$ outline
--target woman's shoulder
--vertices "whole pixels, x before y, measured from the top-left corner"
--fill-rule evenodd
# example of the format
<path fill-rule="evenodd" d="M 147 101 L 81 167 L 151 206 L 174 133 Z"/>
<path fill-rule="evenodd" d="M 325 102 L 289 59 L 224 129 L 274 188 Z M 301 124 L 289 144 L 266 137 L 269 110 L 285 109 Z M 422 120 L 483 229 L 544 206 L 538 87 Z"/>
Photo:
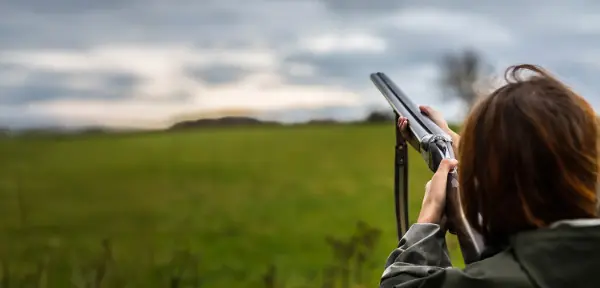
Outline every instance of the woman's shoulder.
<path fill-rule="evenodd" d="M 501 251 L 480 261 L 470 264 L 464 269 L 449 268 L 446 272 L 446 287 L 477 287 L 481 285 L 487 287 L 600 287 L 600 279 L 596 278 L 597 262 L 600 257 L 600 219 L 586 219 L 584 220 L 573 220 L 557 222 L 549 227 L 515 235 L 511 240 L 511 244 Z"/>
<path fill-rule="evenodd" d="M 464 269 L 450 268 L 446 270 L 446 287 L 534 287 L 527 275 L 521 268 L 519 263 L 515 257 L 513 247 L 508 247 L 494 255 L 468 265 Z"/>
<path fill-rule="evenodd" d="M 555 223 L 549 227 L 515 235 L 511 242 L 515 256 L 523 270 L 541 287 L 546 287 L 551 284 L 555 287 L 600 287 L 600 280 L 596 275 L 598 259 L 600 259 L 600 219 L 579 219 L 575 220 L 566 220 Z"/>

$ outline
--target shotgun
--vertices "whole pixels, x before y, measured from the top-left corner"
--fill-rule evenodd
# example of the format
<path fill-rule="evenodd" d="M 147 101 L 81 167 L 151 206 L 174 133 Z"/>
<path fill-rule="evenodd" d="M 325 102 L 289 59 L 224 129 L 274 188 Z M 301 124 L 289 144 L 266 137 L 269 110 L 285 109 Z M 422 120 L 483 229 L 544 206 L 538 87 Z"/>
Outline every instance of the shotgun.
<path fill-rule="evenodd" d="M 455 158 L 451 137 L 419 110 L 417 106 L 383 73 L 378 72 L 370 75 L 371 80 L 393 108 L 396 118 L 394 125 L 396 129 L 395 133 L 396 141 L 395 145 L 394 186 L 395 209 L 398 237 L 399 241 L 409 228 L 408 209 L 408 162 L 407 143 L 419 152 L 432 172 L 436 171 L 442 159 L 447 158 Z M 465 264 L 471 263 L 480 260 L 484 247 L 481 235 L 471 228 L 462 209 L 460 201 L 457 170 L 455 169 L 448 174 L 447 201 L 445 215 L 447 219 L 449 231 L 457 236 Z M 410 139 L 404 139 L 397 124 L 399 116 L 407 118 L 409 122 Z"/>

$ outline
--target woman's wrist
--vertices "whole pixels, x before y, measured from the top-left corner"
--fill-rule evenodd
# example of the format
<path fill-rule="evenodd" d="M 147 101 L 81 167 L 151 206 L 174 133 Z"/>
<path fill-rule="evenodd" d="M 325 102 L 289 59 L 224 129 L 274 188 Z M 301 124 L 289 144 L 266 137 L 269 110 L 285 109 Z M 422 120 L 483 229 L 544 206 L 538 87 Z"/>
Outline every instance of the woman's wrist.
<path fill-rule="evenodd" d="M 418 223 L 424 224 L 423 223 L 437 224 L 439 225 L 441 221 L 441 216 L 437 215 L 433 213 L 421 213 L 418 218 L 417 220 L 417 224 Z"/>
<path fill-rule="evenodd" d="M 455 143 L 457 147 L 460 141 L 460 135 L 450 130 L 451 131 L 450 135 L 453 142 L 454 143 Z"/>
<path fill-rule="evenodd" d="M 440 223 L 442 216 L 443 207 L 440 207 L 440 205 L 436 203 L 424 203 L 419 214 L 417 221 L 417 223 L 427 223 L 440 224 Z"/>
<path fill-rule="evenodd" d="M 443 128 L 444 132 L 445 132 L 453 138 L 453 141 L 455 137 L 459 137 L 459 135 L 450 128 L 447 126 Z"/>

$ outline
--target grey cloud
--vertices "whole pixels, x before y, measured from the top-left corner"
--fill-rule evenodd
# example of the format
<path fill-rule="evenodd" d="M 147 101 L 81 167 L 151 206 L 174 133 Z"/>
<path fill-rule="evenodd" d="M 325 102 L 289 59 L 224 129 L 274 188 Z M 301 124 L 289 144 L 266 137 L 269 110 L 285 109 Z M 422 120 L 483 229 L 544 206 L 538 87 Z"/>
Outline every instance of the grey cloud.
<path fill-rule="evenodd" d="M 5 105 L 19 105 L 34 102 L 64 98 L 80 98 L 90 96 L 83 93 L 77 93 L 77 92 L 62 86 L 46 84 L 47 85 L 39 84 L 38 85 L 16 86 L 0 87 L 0 92 L 2 95 L 0 98 L 0 104 Z"/>
<path fill-rule="evenodd" d="M 49 71 L 38 71 L 32 72 L 30 70 L 24 83 L 3 83 L 0 78 L 0 105 L 9 106 L 28 104 L 34 102 L 62 99 L 123 99 L 132 97 L 131 93 L 133 88 L 138 84 L 140 80 L 137 76 L 124 73 L 79 73 L 75 74 L 69 73 Z M 66 82 L 73 81 L 73 77 L 82 77 L 93 78 L 95 82 L 99 82 L 101 87 L 100 89 L 93 87 L 88 88 L 84 87 L 70 87 Z M 18 69 L 16 66 L 12 69 Z"/>
<path fill-rule="evenodd" d="M 389 68 L 389 64 L 385 63 L 386 59 L 391 60 L 384 55 L 362 54 L 354 54 L 318 55 L 307 53 L 292 55 L 285 60 L 294 63 L 308 64 L 314 67 L 316 74 L 309 77 L 294 76 L 290 74 L 290 70 L 283 64 L 283 75 L 287 75 L 291 83 L 301 83 L 293 80 L 299 80 L 309 84 L 311 79 L 314 84 L 330 84 L 347 86 L 351 85 L 354 86 L 358 85 L 365 86 L 360 83 L 366 81 L 369 73 L 382 69 L 382 64 Z"/>
<path fill-rule="evenodd" d="M 402 8 L 406 3 L 406 1 L 400 0 L 372 0 L 368 1 L 360 0 L 321 0 L 322 4 L 323 2 L 327 8 L 336 13 L 355 15 L 358 14 L 368 14 L 370 15 L 374 13 L 390 13 Z"/>
<path fill-rule="evenodd" d="M 78 13 L 90 11 L 107 10 L 121 9 L 128 6 L 133 1 L 129 0 L 105 0 L 101 1 L 87 0 L 51 0 L 47 1 L 29 0 L 21 0 L 17 1 L 4 1 L 0 3 L 0 8 L 4 11 L 12 11 L 36 13 L 45 14 L 43 13 L 58 14 Z"/>
<path fill-rule="evenodd" d="M 405 69 L 414 65 L 426 63 L 427 64 L 438 61 L 444 50 L 438 48 L 434 45 L 425 46 L 420 50 L 418 45 L 411 47 L 408 45 L 392 45 L 391 50 L 384 53 L 365 53 L 367 52 L 316 54 L 308 52 L 292 54 L 283 59 L 280 73 L 286 77 L 290 83 L 301 84 L 320 84 L 341 85 L 348 87 L 357 89 L 362 88 L 369 83 L 368 74 L 375 72 L 382 72 L 389 73 Z M 315 68 L 316 74 L 308 76 L 297 76 L 292 73 L 292 67 L 297 64 L 306 64 Z M 389 42 L 394 43 L 393 39 Z M 403 39 L 409 41 L 412 39 Z"/>
<path fill-rule="evenodd" d="M 99 77 L 108 89 L 122 91 L 130 91 L 136 86 L 140 83 L 140 78 L 135 75 L 130 74 L 126 73 L 109 73 L 104 75 L 94 75 L 94 77 Z"/>
<path fill-rule="evenodd" d="M 218 85 L 236 82 L 253 73 L 254 71 L 241 67 L 237 66 L 229 65 L 212 65 L 214 66 L 202 67 L 188 67 L 186 72 L 194 79 L 211 85 Z"/>
<path fill-rule="evenodd" d="M 21 4 L 2 4 L 0 11 L 0 48 L 12 49 L 27 48 L 75 48 L 84 49 L 113 42 L 149 44 L 178 43 L 196 45 L 202 47 L 240 45 L 254 45 L 257 41 L 279 46 L 291 41 L 304 29 L 312 26 L 319 27 L 323 19 L 327 19 L 324 9 L 312 1 L 298 1 L 294 2 L 262 0 L 216 0 L 206 1 L 178 0 L 170 2 L 155 0 L 126 0 L 101 4 L 87 5 L 88 1 L 60 0 L 47 0 L 39 7 L 34 5 L 35 0 L 28 0 Z M 73 13 L 36 13 L 35 9 L 46 11 L 73 11 Z M 68 6 L 69 2 L 78 2 L 77 6 Z"/>

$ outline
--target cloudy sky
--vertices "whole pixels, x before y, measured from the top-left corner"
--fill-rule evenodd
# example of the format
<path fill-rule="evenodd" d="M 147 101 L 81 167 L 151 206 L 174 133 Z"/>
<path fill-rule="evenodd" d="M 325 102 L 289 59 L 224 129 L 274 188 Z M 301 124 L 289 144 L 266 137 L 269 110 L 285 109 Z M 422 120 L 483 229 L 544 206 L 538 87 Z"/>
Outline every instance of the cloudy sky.
<path fill-rule="evenodd" d="M 524 62 L 542 65 L 559 75 L 600 110 L 600 81 L 596 80 L 600 73 L 600 1 L 518 0 L 493 1 L 469 0 L 381 0 L 200 0 L 11 0 L 0 2 L 0 126 L 17 127 L 47 125 L 101 125 L 139 127 L 160 127 L 172 120 L 211 113 L 240 113 L 246 110 L 257 111 L 285 121 L 300 121 L 312 116 L 350 119 L 363 116 L 367 108 L 388 105 L 368 80 L 369 73 L 377 71 L 387 72 L 416 102 L 437 106 L 452 118 L 461 114 L 456 103 L 442 101 L 442 91 L 436 84 L 440 57 L 444 53 L 470 47 L 477 49 L 499 71 L 509 65 Z"/>

